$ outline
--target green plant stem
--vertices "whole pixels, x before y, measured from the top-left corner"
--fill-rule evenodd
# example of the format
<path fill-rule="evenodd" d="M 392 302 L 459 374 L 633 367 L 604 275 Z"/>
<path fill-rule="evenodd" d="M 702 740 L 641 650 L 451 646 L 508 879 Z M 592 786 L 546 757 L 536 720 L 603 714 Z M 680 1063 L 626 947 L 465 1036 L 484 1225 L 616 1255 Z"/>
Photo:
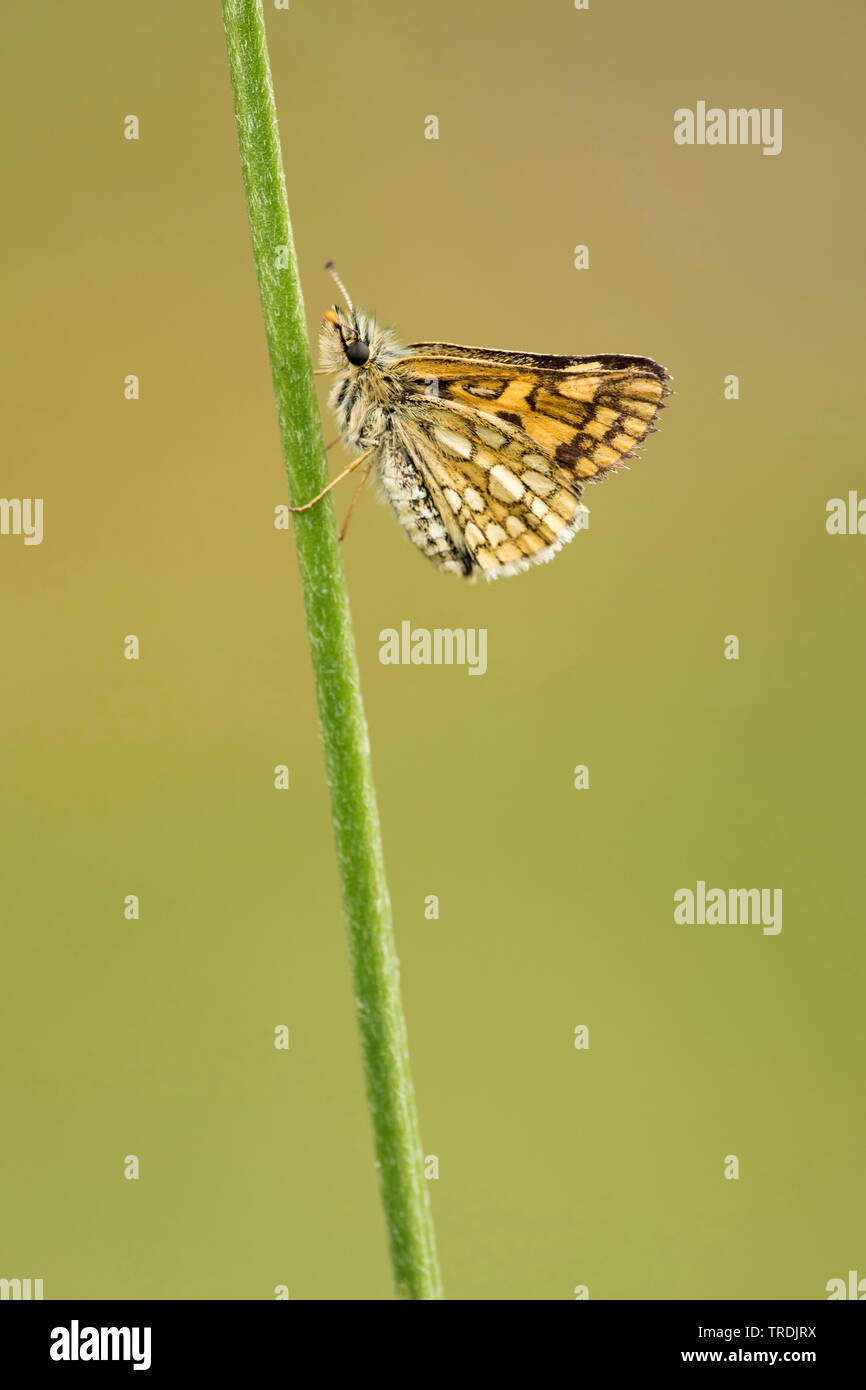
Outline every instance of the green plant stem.
<path fill-rule="evenodd" d="M 411 1076 L 380 830 L 352 628 L 331 497 L 295 518 L 296 542 L 325 753 L 368 1096 L 397 1294 L 417 1300 L 442 1297 Z M 245 191 L 291 500 L 298 505 L 319 493 L 328 478 L 299 276 L 293 244 L 261 0 L 222 0 Z"/>

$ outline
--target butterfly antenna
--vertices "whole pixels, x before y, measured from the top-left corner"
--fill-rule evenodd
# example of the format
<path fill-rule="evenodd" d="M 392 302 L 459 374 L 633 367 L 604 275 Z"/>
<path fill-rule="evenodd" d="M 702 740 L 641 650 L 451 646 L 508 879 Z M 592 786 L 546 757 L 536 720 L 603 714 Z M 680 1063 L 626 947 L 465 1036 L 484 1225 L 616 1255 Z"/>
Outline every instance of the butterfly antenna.
<path fill-rule="evenodd" d="M 324 267 L 331 275 L 341 292 L 349 308 L 350 312 L 354 315 L 355 311 L 350 297 L 338 275 L 333 261 L 328 261 Z"/>

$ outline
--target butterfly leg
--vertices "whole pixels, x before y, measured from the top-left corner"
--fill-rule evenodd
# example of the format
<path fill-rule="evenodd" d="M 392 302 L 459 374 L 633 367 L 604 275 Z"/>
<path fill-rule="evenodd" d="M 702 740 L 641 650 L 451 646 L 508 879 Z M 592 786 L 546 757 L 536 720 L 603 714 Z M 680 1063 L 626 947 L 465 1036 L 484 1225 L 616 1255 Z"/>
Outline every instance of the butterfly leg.
<path fill-rule="evenodd" d="M 351 502 L 339 534 L 339 541 L 343 540 L 347 531 L 350 519 L 355 506 L 360 494 L 373 466 L 372 458 L 364 470 Z"/>
<path fill-rule="evenodd" d="M 289 506 L 288 510 L 294 513 L 308 510 L 323 498 L 345 477 L 352 472 L 366 459 L 375 452 L 375 448 L 370 448 L 354 460 L 316 496 L 307 503 L 300 506 Z"/>

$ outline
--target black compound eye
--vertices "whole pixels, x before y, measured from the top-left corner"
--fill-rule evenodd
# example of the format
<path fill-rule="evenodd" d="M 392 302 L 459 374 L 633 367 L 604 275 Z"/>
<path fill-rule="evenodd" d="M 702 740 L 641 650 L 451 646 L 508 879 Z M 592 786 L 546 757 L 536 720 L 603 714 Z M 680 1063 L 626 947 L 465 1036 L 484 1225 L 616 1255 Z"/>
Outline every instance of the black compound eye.
<path fill-rule="evenodd" d="M 370 355 L 370 349 L 367 343 L 360 339 L 344 345 L 344 349 L 348 360 L 352 365 L 360 366 L 365 364 L 368 360 Z"/>

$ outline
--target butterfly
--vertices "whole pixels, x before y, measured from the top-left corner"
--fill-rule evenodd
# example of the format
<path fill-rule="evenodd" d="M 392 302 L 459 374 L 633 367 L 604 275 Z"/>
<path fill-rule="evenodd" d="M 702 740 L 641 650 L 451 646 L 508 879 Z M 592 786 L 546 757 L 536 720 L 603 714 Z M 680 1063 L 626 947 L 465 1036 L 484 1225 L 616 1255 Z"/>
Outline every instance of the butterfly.
<path fill-rule="evenodd" d="M 382 491 L 407 535 L 438 569 L 472 578 L 482 573 L 487 580 L 517 572 L 550 558 L 588 522 L 588 511 L 581 499 L 585 484 L 598 482 L 623 464 L 655 428 L 656 417 L 669 390 L 667 370 L 648 357 L 622 355 L 562 356 L 474 348 L 444 343 L 400 344 L 393 330 L 378 327 L 373 317 L 355 309 L 331 262 L 327 264 L 349 307 L 335 306 L 325 314 L 320 339 L 322 374 L 337 374 L 329 399 L 345 446 L 362 452 L 323 492 L 296 511 L 311 507 L 344 476 L 366 462 L 360 486 L 375 467 Z"/>

